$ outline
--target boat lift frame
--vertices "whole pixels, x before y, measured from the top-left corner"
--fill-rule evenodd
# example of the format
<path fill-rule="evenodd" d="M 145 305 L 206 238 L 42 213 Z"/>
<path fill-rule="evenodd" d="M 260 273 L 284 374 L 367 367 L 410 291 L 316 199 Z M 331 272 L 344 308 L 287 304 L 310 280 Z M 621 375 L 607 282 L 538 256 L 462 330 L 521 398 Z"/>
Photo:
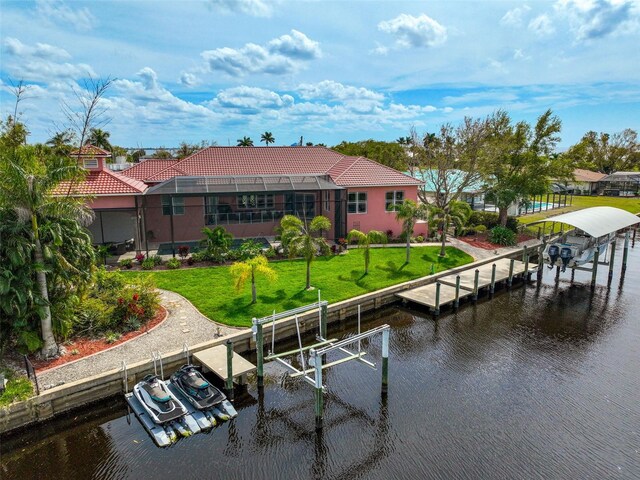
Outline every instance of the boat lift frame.
<path fill-rule="evenodd" d="M 388 388 L 389 324 L 379 326 L 365 332 L 361 332 L 361 307 L 357 306 L 357 334 L 341 340 L 333 339 L 327 339 L 327 315 L 328 301 L 321 301 L 321 292 L 318 290 L 318 301 L 319 302 L 279 313 L 274 312 L 271 316 L 252 319 L 254 336 L 256 340 L 257 364 L 257 383 L 260 390 L 264 384 L 264 361 L 276 361 L 287 369 L 291 378 L 300 377 L 315 388 L 315 408 L 316 430 L 322 429 L 323 409 L 323 395 L 325 388 L 322 382 L 322 370 L 343 363 L 353 360 L 360 362 L 375 370 L 376 364 L 362 358 L 367 352 L 362 349 L 362 340 L 382 333 L 382 394 L 386 395 Z M 280 319 L 294 316 L 299 348 L 275 354 L 275 322 Z M 303 347 L 300 329 L 299 314 L 318 309 L 318 333 L 316 337 L 317 343 Z M 268 355 L 264 358 L 264 343 L 263 326 L 270 323 L 272 327 L 271 338 L 271 348 Z M 282 358 L 299 354 L 302 370 L 297 368 Z M 347 355 L 325 364 L 327 353 L 337 351 Z M 357 344 L 357 351 L 353 351 L 344 347 Z M 309 351 L 309 369 L 305 358 L 305 351 Z"/>

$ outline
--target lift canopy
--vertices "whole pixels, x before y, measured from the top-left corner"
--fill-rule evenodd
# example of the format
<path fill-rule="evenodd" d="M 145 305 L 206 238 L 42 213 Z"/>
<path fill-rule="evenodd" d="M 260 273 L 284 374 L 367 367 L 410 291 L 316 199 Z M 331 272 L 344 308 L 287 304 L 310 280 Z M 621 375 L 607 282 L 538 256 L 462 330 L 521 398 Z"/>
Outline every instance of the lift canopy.
<path fill-rule="evenodd" d="M 591 236 L 597 238 L 631 226 L 640 223 L 640 217 L 621 209 L 607 206 L 599 206 L 580 210 L 547 218 L 544 220 L 533 222 L 529 225 L 537 224 L 547 222 L 554 222 L 563 223 L 579 229 Z"/>

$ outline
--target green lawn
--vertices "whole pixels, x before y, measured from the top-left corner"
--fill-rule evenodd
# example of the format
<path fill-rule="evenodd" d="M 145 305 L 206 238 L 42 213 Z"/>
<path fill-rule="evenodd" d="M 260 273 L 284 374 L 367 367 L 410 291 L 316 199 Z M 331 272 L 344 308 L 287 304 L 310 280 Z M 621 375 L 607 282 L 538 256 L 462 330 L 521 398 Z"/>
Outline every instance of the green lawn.
<path fill-rule="evenodd" d="M 0 407 L 4 407 L 18 401 L 25 400 L 33 396 L 33 386 L 30 381 L 25 377 L 17 376 L 12 370 L 4 368 L 0 370 L 8 381 L 6 389 L 2 395 L 0 395 Z"/>
<path fill-rule="evenodd" d="M 277 311 L 283 311 L 317 301 L 317 288 L 322 291 L 322 299 L 332 303 L 430 274 L 431 265 L 435 263 L 435 271 L 440 271 L 473 261 L 472 257 L 453 247 L 447 247 L 447 256 L 441 260 L 438 256 L 440 247 L 411 247 L 411 263 L 405 264 L 406 249 L 390 247 L 372 249 L 369 275 L 363 276 L 364 264 L 362 251 L 351 247 L 346 255 L 318 257 L 311 266 L 311 283 L 316 290 L 305 291 L 305 264 L 303 260 L 286 260 L 269 263 L 279 276 L 273 283 L 262 279 L 257 280 L 258 303 L 251 305 L 250 283 L 246 285 L 242 292 L 238 293 L 234 290 L 228 266 L 146 272 L 128 272 L 132 275 L 151 275 L 159 288 L 175 291 L 190 300 L 204 315 L 218 322 L 235 326 L 250 326 L 252 317 L 262 317 Z"/>
<path fill-rule="evenodd" d="M 600 206 L 609 206 L 619 208 L 635 214 L 640 213 L 640 198 L 634 198 L 614 197 L 600 196 L 573 196 L 572 205 L 566 207 L 518 217 L 520 224 L 527 224 L 560 214 L 591 207 Z M 550 232 L 551 224 L 547 224 L 546 232 Z M 558 223 L 555 228 L 558 232 L 561 227 Z"/>

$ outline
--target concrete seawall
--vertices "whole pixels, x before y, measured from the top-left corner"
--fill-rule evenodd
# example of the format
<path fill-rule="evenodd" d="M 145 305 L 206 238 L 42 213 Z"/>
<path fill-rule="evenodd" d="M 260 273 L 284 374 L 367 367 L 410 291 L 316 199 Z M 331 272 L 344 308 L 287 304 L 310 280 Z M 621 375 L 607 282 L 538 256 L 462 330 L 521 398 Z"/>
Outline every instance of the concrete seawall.
<path fill-rule="evenodd" d="M 34 423 L 43 421 L 85 405 L 122 393 L 124 388 L 123 373 L 119 367 L 106 372 L 49 389 L 30 399 L 12 404 L 5 408 L 0 409 L 0 435 Z M 453 274 L 495 261 L 502 258 L 520 258 L 524 252 L 522 248 L 500 255 L 477 261 L 432 275 L 409 281 L 336 303 L 328 305 L 328 323 L 338 322 L 357 314 L 359 304 L 363 313 L 400 301 L 395 293 L 436 282 L 438 278 Z M 190 354 L 218 345 L 225 344 L 228 339 L 234 343 L 234 350 L 239 353 L 251 353 L 256 349 L 251 329 L 247 328 L 243 331 L 190 346 Z M 153 361 L 141 361 L 127 366 L 128 391 L 146 375 L 153 372 Z M 297 335 L 294 316 L 276 322 L 275 332 L 278 340 L 283 340 Z M 185 363 L 184 352 L 180 349 L 163 356 L 164 372 L 173 372 Z M 318 311 L 314 310 L 299 316 L 300 325 L 302 332 L 316 331 L 318 327 Z M 271 342 L 271 328 L 264 329 L 265 343 Z M 528 247 L 534 257 L 537 253 L 536 245 Z"/>

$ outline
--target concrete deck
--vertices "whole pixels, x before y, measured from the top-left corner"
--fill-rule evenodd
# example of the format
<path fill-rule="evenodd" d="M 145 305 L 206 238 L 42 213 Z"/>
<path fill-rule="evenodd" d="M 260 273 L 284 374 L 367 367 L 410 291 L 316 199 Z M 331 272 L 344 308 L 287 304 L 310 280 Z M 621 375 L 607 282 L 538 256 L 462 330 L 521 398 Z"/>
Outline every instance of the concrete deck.
<path fill-rule="evenodd" d="M 225 382 L 227 378 L 227 349 L 225 345 L 219 345 L 193 354 L 193 358 L 204 367 L 206 371 L 211 371 Z M 234 351 L 233 353 L 232 366 L 233 378 L 240 377 L 256 370 L 256 366 L 246 360 L 240 355 Z"/>

